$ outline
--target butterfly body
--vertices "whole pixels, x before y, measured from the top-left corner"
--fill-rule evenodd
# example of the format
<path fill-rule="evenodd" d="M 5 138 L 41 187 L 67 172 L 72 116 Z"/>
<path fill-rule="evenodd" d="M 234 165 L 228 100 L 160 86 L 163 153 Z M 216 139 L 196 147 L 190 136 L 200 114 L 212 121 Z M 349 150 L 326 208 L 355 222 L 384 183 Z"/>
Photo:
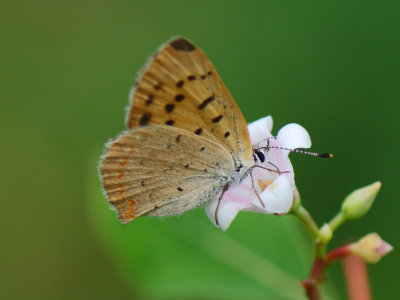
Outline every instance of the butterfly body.
<path fill-rule="evenodd" d="M 126 120 L 128 129 L 108 143 L 100 168 L 103 185 L 107 199 L 117 211 L 121 221 L 126 223 L 141 215 L 167 216 L 180 214 L 197 207 L 217 197 L 229 186 L 239 183 L 255 164 L 246 122 L 239 109 L 214 68 L 203 52 L 184 38 L 177 38 L 163 46 L 151 59 L 142 73 L 130 96 L 131 102 L 128 108 Z"/>

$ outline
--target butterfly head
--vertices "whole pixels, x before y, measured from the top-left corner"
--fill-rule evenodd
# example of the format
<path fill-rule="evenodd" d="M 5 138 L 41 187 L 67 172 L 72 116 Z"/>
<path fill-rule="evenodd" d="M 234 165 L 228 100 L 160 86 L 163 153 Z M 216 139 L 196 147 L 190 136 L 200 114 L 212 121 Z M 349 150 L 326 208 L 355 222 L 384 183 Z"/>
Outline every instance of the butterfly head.
<path fill-rule="evenodd" d="M 274 139 L 274 137 L 269 137 L 267 138 L 262 140 L 255 145 L 253 147 L 253 156 L 255 163 L 264 163 L 266 159 L 267 154 L 271 147 L 270 146 L 270 139 Z M 266 145 L 265 143 L 266 141 Z"/>
<path fill-rule="evenodd" d="M 270 145 L 270 139 L 274 139 L 274 137 L 270 137 L 265 139 L 253 146 L 253 156 L 255 163 L 264 163 L 266 159 L 267 154 L 270 149 L 276 149 L 299 153 L 316 157 L 328 158 L 332 158 L 334 154 L 328 153 L 319 153 L 307 151 L 300 149 L 292 149 L 284 147 Z M 266 146 L 261 146 L 261 144 L 265 141 L 267 142 Z"/>

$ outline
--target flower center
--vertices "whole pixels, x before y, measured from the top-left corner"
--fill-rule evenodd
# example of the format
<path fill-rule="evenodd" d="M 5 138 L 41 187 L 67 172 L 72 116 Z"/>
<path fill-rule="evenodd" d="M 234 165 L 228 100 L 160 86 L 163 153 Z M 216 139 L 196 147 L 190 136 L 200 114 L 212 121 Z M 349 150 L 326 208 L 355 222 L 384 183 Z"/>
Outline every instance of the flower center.
<path fill-rule="evenodd" d="M 262 191 L 263 191 L 274 181 L 270 180 L 258 180 L 258 184 L 261 190 Z"/>

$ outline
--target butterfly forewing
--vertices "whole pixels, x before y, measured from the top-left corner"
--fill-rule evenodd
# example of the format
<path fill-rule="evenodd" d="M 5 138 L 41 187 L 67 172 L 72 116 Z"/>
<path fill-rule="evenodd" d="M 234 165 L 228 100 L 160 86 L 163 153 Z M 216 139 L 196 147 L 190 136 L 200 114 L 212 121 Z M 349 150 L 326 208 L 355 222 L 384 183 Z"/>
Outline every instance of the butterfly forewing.
<path fill-rule="evenodd" d="M 180 214 L 196 207 L 216 197 L 235 169 L 233 158 L 226 149 L 219 144 L 182 129 L 164 125 L 153 125 L 129 129 L 108 144 L 100 169 L 103 182 L 103 186 L 109 202 L 116 208 L 121 221 L 125 223 L 143 214 L 162 216 Z"/>
<path fill-rule="evenodd" d="M 252 149 L 245 120 L 233 99 L 211 63 L 202 51 L 184 38 L 177 38 L 163 46 L 151 59 L 143 71 L 131 95 L 131 103 L 127 113 L 127 127 L 132 128 L 138 126 L 157 124 L 164 124 L 185 129 L 195 134 L 224 145 L 235 159 L 239 159 L 240 163 L 247 166 L 252 162 Z"/>

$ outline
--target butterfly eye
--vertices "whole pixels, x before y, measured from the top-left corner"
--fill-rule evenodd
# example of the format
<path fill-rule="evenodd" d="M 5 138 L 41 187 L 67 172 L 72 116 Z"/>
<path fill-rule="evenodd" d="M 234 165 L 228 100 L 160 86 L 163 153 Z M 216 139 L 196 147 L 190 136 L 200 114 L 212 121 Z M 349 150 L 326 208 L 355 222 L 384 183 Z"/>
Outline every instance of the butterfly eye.
<path fill-rule="evenodd" d="M 265 155 L 259 150 L 261 149 L 256 149 L 254 152 L 255 156 L 254 154 L 255 161 L 256 160 L 258 159 L 262 164 L 265 160 Z"/>

